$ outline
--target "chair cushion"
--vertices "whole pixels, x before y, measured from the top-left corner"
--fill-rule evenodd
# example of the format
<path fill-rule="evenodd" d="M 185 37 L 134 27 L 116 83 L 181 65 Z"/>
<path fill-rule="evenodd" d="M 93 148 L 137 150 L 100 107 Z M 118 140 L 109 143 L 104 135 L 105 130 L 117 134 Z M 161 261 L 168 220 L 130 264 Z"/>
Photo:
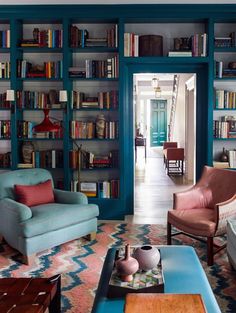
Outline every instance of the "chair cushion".
<path fill-rule="evenodd" d="M 46 181 L 35 185 L 14 185 L 14 190 L 16 198 L 17 201 L 26 205 L 30 207 L 32 206 L 54 202 L 54 195 L 52 187 L 52 182 L 50 179 Z"/>
<path fill-rule="evenodd" d="M 59 229 L 88 220 L 96 217 L 99 213 L 98 206 L 94 204 L 82 205 L 84 204 L 70 204 L 52 203 L 31 207 L 32 213 L 32 218 L 25 221 L 20 224 L 21 225 L 20 232 L 23 237 L 31 237 Z"/>
<path fill-rule="evenodd" d="M 216 229 L 216 224 L 214 221 L 214 210 L 207 208 L 194 208 L 196 209 L 182 210 L 174 210 L 168 211 L 168 222 L 177 228 L 187 233 L 199 236 L 209 237 L 213 237 L 215 233 Z"/>

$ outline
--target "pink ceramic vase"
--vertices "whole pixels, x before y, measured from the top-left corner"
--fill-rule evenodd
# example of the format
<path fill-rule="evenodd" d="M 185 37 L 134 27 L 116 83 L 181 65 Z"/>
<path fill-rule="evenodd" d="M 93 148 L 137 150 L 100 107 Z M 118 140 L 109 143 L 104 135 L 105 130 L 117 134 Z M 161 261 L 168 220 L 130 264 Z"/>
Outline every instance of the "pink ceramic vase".
<path fill-rule="evenodd" d="M 139 267 L 138 261 L 134 258 L 130 256 L 130 246 L 128 243 L 125 248 L 125 257 L 116 261 L 116 268 L 117 272 L 120 277 L 122 281 L 127 282 L 132 281 L 133 277 L 133 274 L 136 273 Z"/>
<path fill-rule="evenodd" d="M 144 246 L 143 246 L 136 248 L 133 254 L 133 257 L 138 261 L 139 265 L 139 269 L 146 271 L 151 269 L 158 265 L 158 264 L 160 260 L 160 255 L 159 251 L 156 247 L 148 245 Z"/>

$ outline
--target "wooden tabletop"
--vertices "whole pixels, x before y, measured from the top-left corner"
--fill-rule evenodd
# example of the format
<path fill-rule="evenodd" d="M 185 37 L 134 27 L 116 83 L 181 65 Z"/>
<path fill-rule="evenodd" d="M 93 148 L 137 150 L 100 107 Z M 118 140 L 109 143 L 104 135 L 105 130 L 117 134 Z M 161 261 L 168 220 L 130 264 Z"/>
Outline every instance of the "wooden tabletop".
<path fill-rule="evenodd" d="M 186 313 L 206 313 L 206 311 L 202 298 L 200 294 L 163 294 L 151 293 L 147 294 L 141 293 L 127 294 L 125 302 L 125 313 Z"/>

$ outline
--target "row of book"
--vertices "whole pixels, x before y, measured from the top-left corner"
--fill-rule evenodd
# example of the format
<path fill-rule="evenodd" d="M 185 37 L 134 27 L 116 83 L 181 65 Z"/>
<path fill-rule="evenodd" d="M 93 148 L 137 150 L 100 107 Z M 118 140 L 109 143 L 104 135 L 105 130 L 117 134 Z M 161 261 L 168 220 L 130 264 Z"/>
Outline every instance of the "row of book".
<path fill-rule="evenodd" d="M 10 30 L 0 30 L 0 48 L 10 48 Z"/>
<path fill-rule="evenodd" d="M 236 92 L 224 90 L 215 90 L 215 108 L 218 109 L 236 109 Z"/>
<path fill-rule="evenodd" d="M 11 152 L 8 152 L 4 153 L 0 153 L 0 168 L 7 168 L 11 167 Z"/>
<path fill-rule="evenodd" d="M 124 56 L 127 57 L 138 57 L 139 55 L 139 35 L 137 35 L 134 33 L 124 33 Z"/>
<path fill-rule="evenodd" d="M 40 168 L 63 168 L 63 150 L 59 150 L 51 149 L 53 150 L 34 151 L 32 153 L 32 161 L 33 167 Z"/>
<path fill-rule="evenodd" d="M 226 48 L 234 47 L 236 46 L 235 33 L 236 32 L 232 32 L 228 35 L 230 36 L 220 37 L 215 37 L 214 40 L 214 45 L 215 47 Z"/>
<path fill-rule="evenodd" d="M 57 139 L 63 138 L 63 131 L 62 122 L 58 121 L 53 123 L 62 127 L 60 129 L 58 132 L 45 132 L 35 133 L 33 127 L 39 123 L 35 122 L 22 120 L 17 122 L 17 130 L 18 138 L 25 138 L 32 139 L 36 138 L 41 139 Z"/>
<path fill-rule="evenodd" d="M 114 150 L 110 151 L 108 155 L 95 155 L 94 153 L 83 150 L 72 150 L 69 152 L 70 168 L 77 169 L 85 169 L 106 168 L 118 168 L 119 164 L 119 154 L 118 150 Z"/>
<path fill-rule="evenodd" d="M 219 78 L 228 77 L 236 77 L 236 68 L 224 68 L 224 64 L 223 61 L 215 61 L 214 66 L 215 77 Z"/>
<path fill-rule="evenodd" d="M 32 63 L 25 60 L 17 60 L 17 77 L 24 78 L 55 78 L 62 79 L 63 75 L 63 64 L 61 60 L 59 61 L 52 62 L 52 61 L 48 62 L 44 62 L 44 64 L 42 65 L 33 65 Z"/>
<path fill-rule="evenodd" d="M 51 98 L 50 92 L 29 91 L 23 91 L 20 90 L 16 91 L 16 104 L 19 109 L 29 108 L 30 109 L 57 108 L 62 108 L 62 104 L 60 103 L 59 102 L 59 91 L 53 90 L 53 100 L 49 98 Z M 55 102 L 56 103 L 51 103 L 51 102 Z"/>
<path fill-rule="evenodd" d="M 6 98 L 6 92 L 2 93 L 0 93 L 0 108 L 4 108 L 9 109 L 10 107 L 10 101 L 7 101 Z"/>
<path fill-rule="evenodd" d="M 96 122 L 92 121 L 84 121 L 72 120 L 70 123 L 70 134 L 72 139 L 93 139 L 97 138 L 102 139 L 114 139 L 118 138 L 119 134 L 118 121 L 105 121 L 105 126 L 102 134 L 97 132 L 96 127 Z"/>
<path fill-rule="evenodd" d="M 63 44 L 63 30 L 52 30 L 54 29 L 40 30 L 36 29 L 37 31 L 36 38 L 32 39 L 22 39 L 21 43 L 20 41 L 20 46 L 23 47 L 39 47 L 58 48 L 62 48 Z"/>
<path fill-rule="evenodd" d="M 236 150 L 229 150 L 228 152 L 229 160 L 229 164 L 230 168 L 234 168 L 235 170 L 236 166 Z"/>
<path fill-rule="evenodd" d="M 3 139 L 10 139 L 11 137 L 11 121 L 9 120 L 0 120 L 0 138 Z"/>
<path fill-rule="evenodd" d="M 213 134 L 214 138 L 236 138 L 236 120 L 224 121 L 214 120 L 213 123 Z"/>
<path fill-rule="evenodd" d="M 0 79 L 3 78 L 10 79 L 10 75 L 11 71 L 10 70 L 10 62 L 0 62 Z"/>
<path fill-rule="evenodd" d="M 103 37 L 90 37 L 89 35 L 89 31 L 86 29 L 80 29 L 75 25 L 71 25 L 70 28 L 69 38 L 70 40 L 70 46 L 73 48 L 77 48 L 82 47 L 80 48 L 89 47 L 102 47 L 117 48 L 118 46 L 118 25 L 116 24 L 110 28 L 106 30 L 106 32 Z"/>
<path fill-rule="evenodd" d="M 71 108 L 73 109 L 88 108 L 111 109 L 117 109 L 118 107 L 118 91 L 116 90 L 110 90 L 112 91 L 98 92 L 96 97 L 86 97 L 86 96 L 84 92 L 74 91 L 71 92 Z"/>
<path fill-rule="evenodd" d="M 80 191 L 87 195 L 88 197 L 109 198 L 119 198 L 119 188 L 120 190 L 119 184 L 119 180 L 115 179 L 108 181 L 88 182 L 80 182 L 80 186 L 78 186 L 78 181 L 76 180 L 72 180 L 71 183 L 71 191 Z"/>
<path fill-rule="evenodd" d="M 118 78 L 118 55 L 114 55 L 116 56 L 109 58 L 106 60 L 94 60 L 86 59 L 85 62 L 85 68 L 86 78 Z"/>

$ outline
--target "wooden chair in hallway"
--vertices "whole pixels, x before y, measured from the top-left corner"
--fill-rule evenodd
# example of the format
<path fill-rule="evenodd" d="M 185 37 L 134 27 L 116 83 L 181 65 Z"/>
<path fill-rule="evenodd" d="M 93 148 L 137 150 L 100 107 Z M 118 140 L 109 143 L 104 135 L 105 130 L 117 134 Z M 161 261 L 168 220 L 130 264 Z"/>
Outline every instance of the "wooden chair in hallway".
<path fill-rule="evenodd" d="M 165 167 L 168 175 L 174 174 L 174 175 L 178 174 L 183 175 L 184 173 L 184 149 L 182 148 L 176 148 L 172 147 L 163 150 L 164 160 Z"/>
<path fill-rule="evenodd" d="M 175 193 L 174 196 L 173 210 L 168 210 L 167 235 L 167 244 L 171 245 L 171 237 L 176 235 L 183 234 L 207 243 L 207 261 L 208 265 L 213 265 L 213 255 L 224 248 L 226 244 L 219 246 L 214 243 L 214 238 L 226 233 L 227 220 L 229 217 L 236 216 L 236 171 L 209 167 L 205 166 L 200 180 L 190 189 L 184 192 Z M 171 229 L 173 226 L 181 231 L 172 234 Z M 202 237 L 207 237 L 205 242 Z"/>
<path fill-rule="evenodd" d="M 164 151 L 169 148 L 176 148 L 178 147 L 178 143 L 176 142 L 164 142 L 163 145 L 163 161 L 165 165 L 165 155 Z"/>

